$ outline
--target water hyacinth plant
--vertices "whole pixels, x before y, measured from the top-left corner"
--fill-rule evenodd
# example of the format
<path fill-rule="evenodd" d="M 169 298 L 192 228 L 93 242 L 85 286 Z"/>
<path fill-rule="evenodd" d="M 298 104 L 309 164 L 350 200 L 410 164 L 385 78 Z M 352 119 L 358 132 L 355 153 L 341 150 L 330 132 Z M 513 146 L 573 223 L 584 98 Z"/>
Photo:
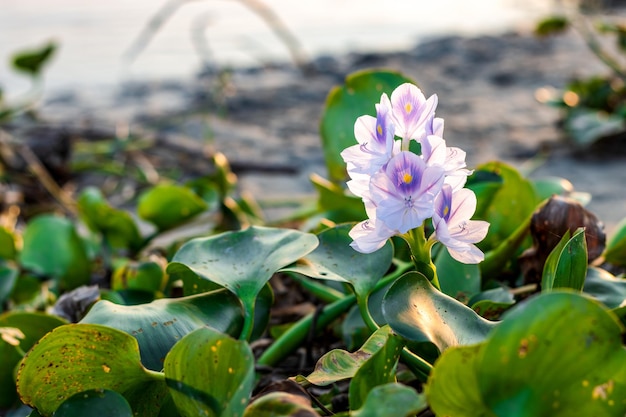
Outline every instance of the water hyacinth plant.
<path fill-rule="evenodd" d="M 341 152 L 351 179 L 347 184 L 352 193 L 362 198 L 369 218 L 355 226 L 349 234 L 354 240 L 352 246 L 360 252 L 369 253 L 381 248 L 387 239 L 395 235 L 403 236 L 408 243 L 415 261 L 421 265 L 432 265 L 431 248 L 436 241 L 445 245 L 454 259 L 464 263 L 477 263 L 483 260 L 484 254 L 474 245 L 487 235 L 488 222 L 470 220 L 476 210 L 476 198 L 474 192 L 463 187 L 471 171 L 466 168 L 465 153 L 459 148 L 447 147 L 443 137 L 444 120 L 436 117 L 437 95 L 426 98 L 418 87 L 409 83 L 403 83 L 392 92 L 391 99 L 384 93 L 376 107 L 376 117 L 365 115 L 356 120 L 354 132 L 358 143 Z M 425 221 L 431 218 L 434 231 L 426 241 L 425 235 Z M 413 140 L 419 144 L 421 156 L 411 152 L 410 145 Z M 435 279 L 434 271 L 423 271 Z M 396 131 L 401 140 L 394 139 Z"/>
<path fill-rule="evenodd" d="M 329 94 L 321 126 L 329 179 L 311 178 L 318 192 L 316 206 L 283 223 L 267 225 L 251 200 L 236 195 L 236 179 L 222 154 L 214 157 L 216 172 L 185 184 L 160 184 L 146 190 L 138 200 L 136 216 L 155 225 L 155 232 L 144 237 L 129 213 L 111 206 L 98 189 L 83 190 L 78 200 L 79 220 L 46 215 L 33 219 L 21 230 L 0 228 L 0 337 L 0 409 L 14 416 L 75 416 L 79 415 L 252 417 L 257 416 L 450 416 L 454 417 L 619 416 L 626 415 L 626 352 L 622 341 L 626 319 L 626 280 L 609 272 L 626 268 L 626 222 L 606 243 L 600 222 L 577 201 L 562 180 L 529 180 L 512 167 L 496 161 L 468 169 L 463 150 L 446 145 L 443 119 L 436 117 L 437 95 L 427 98 L 410 79 L 390 71 L 366 71 L 354 74 Z M 112 271 L 108 288 L 88 287 L 92 274 Z M 286 304 L 293 296 L 304 298 L 305 312 Z M 194 235 L 180 237 L 181 228 L 192 224 Z"/>

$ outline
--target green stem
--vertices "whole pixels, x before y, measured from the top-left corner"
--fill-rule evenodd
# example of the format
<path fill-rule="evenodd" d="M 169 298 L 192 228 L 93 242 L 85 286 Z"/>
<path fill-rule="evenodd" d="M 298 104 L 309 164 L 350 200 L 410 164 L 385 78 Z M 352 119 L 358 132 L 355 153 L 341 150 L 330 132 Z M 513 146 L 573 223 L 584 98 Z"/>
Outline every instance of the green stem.
<path fill-rule="evenodd" d="M 369 294 L 364 297 L 357 297 L 357 302 L 361 316 L 369 329 L 373 332 L 379 329 L 379 325 L 375 321 L 372 316 L 370 312 L 368 303 L 369 299 Z"/>
<path fill-rule="evenodd" d="M 403 362 L 416 377 L 420 379 L 421 382 L 426 382 L 431 371 L 433 366 L 422 358 L 415 354 L 405 347 L 401 353 L 401 358 Z"/>
<path fill-rule="evenodd" d="M 346 295 L 339 291 L 328 286 L 321 282 L 321 281 L 308 278 L 296 273 L 286 272 L 287 275 L 299 284 L 299 285 L 317 298 L 324 302 L 331 303 L 343 298 Z"/>
<path fill-rule="evenodd" d="M 244 313 L 244 321 L 242 330 L 240 334 L 239 340 L 248 341 L 251 339 L 252 334 L 254 326 L 254 315 L 255 298 L 252 299 L 252 303 L 247 302 L 246 300 L 242 300 L 243 307 Z"/>
<path fill-rule="evenodd" d="M 433 286 L 440 290 L 440 286 L 437 275 L 434 263 L 432 262 L 431 251 L 434 241 L 427 241 L 425 236 L 424 225 L 420 226 L 420 227 L 413 229 L 401 236 L 408 244 L 410 248 L 412 259 L 415 265 L 417 271 L 423 273 L 429 280 Z"/>
<path fill-rule="evenodd" d="M 325 306 L 321 312 L 316 318 L 313 313 L 304 317 L 292 326 L 275 341 L 260 357 L 257 361 L 257 365 L 273 366 L 287 356 L 299 346 L 300 346 L 309 334 L 312 325 L 315 323 L 315 332 L 320 331 L 329 324 L 341 315 L 345 313 L 356 301 L 356 296 L 352 294 L 331 303 Z M 412 267 L 411 263 L 401 262 L 395 262 L 397 269 L 380 280 L 377 284 L 374 290 L 375 291 L 385 286 L 394 281 Z"/>

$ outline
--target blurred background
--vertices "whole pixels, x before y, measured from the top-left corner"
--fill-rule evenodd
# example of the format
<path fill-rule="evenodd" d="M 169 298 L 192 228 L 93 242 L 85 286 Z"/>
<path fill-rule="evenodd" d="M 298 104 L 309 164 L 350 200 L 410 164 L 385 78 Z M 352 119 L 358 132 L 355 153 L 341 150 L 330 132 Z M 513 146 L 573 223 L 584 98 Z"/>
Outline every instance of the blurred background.
<path fill-rule="evenodd" d="M 262 63 L 291 60 L 287 47 L 255 9 L 256 1 L 221 0 L 201 1 L 110 0 L 105 2 L 93 0 L 0 0 L 0 82 L 7 98 L 29 87 L 28 80 L 9 69 L 9 57 L 20 48 L 38 46 L 50 40 L 56 41 L 60 48 L 45 73 L 46 92 L 66 88 L 78 88 L 116 85 L 119 81 L 171 79 L 193 75 L 204 65 L 223 67 L 257 65 Z M 297 41 L 300 51 L 308 57 L 352 51 L 384 51 L 406 49 L 430 37 L 455 34 L 472 35 L 497 33 L 522 27 L 527 29 L 550 10 L 552 2 L 548 0 L 442 0 L 438 1 L 390 0 L 386 1 L 336 0 L 295 1 L 291 0 L 265 0 L 261 3 L 275 14 Z"/>

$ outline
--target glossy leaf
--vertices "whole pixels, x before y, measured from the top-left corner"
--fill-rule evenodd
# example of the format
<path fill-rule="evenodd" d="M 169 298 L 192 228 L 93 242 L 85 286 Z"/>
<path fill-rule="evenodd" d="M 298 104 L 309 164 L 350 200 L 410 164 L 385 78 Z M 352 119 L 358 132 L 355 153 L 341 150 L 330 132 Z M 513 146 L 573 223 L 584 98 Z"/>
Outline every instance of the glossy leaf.
<path fill-rule="evenodd" d="M 584 292 L 590 295 L 610 308 L 616 308 L 622 306 L 626 300 L 626 279 L 616 277 L 604 269 L 591 266 L 588 268 L 583 290 Z"/>
<path fill-rule="evenodd" d="M 20 254 L 19 258 L 22 265 L 38 274 L 56 279 L 59 289 L 70 290 L 89 283 L 91 267 L 84 245 L 71 222 L 67 219 L 51 215 L 42 215 L 28 222 L 23 234 L 23 248 Z"/>
<path fill-rule="evenodd" d="M 481 276 L 479 264 L 465 264 L 458 261 L 451 257 L 446 247 L 442 247 L 434 262 L 442 292 L 460 301 L 466 301 L 474 295 L 480 292 L 481 282 Z"/>
<path fill-rule="evenodd" d="M 374 352 L 371 357 L 360 366 L 358 368 L 354 376 L 350 382 L 349 391 L 349 400 L 351 409 L 356 409 L 361 407 L 364 403 L 370 392 L 376 387 L 391 383 L 396 382 L 396 369 L 399 358 L 405 343 L 402 338 L 394 334 L 389 332 L 389 326 L 385 326 L 381 329 L 389 333 L 387 340 L 378 351 Z"/>
<path fill-rule="evenodd" d="M 107 389 L 115 391 L 124 396 L 138 416 L 156 416 L 167 391 L 162 375 L 145 369 L 141 364 L 137 342 L 134 338 L 123 332 L 109 327 L 91 324 L 71 324 L 59 327 L 42 338 L 25 357 L 19 370 L 17 380 L 18 391 L 23 402 L 37 409 L 44 415 L 49 415 L 54 411 L 67 399 L 78 393 L 93 389 Z"/>
<path fill-rule="evenodd" d="M 424 394 L 418 394 L 413 388 L 397 383 L 391 383 L 374 387 L 369 393 L 362 407 L 349 413 L 351 417 L 408 417 L 417 415 L 428 408 Z"/>
<path fill-rule="evenodd" d="M 251 227 L 242 231 L 223 233 L 215 236 L 192 239 L 182 246 L 173 258 L 171 265 L 181 264 L 185 266 L 199 277 L 216 283 L 226 288 L 241 299 L 245 313 L 243 337 L 249 338 L 254 316 L 254 306 L 256 298 L 260 291 L 276 271 L 311 252 L 319 244 L 316 236 L 294 230 L 262 227 Z"/>
<path fill-rule="evenodd" d="M 318 417 L 320 416 L 311 406 L 309 402 L 301 396 L 283 392 L 273 392 L 259 398 L 250 404 L 245 410 L 244 417 Z"/>
<path fill-rule="evenodd" d="M 539 201 L 532 185 L 528 180 L 524 179 L 518 171 L 512 167 L 501 162 L 491 162 L 477 167 L 477 172 L 484 172 L 488 174 L 494 174 L 502 178 L 503 183 L 494 194 L 489 205 L 482 214 L 477 213 L 477 217 L 490 223 L 489 234 L 479 245 L 484 251 L 495 248 L 501 242 L 514 233 L 517 227 L 527 219 L 534 210 Z"/>
<path fill-rule="evenodd" d="M 167 354 L 177 341 L 190 332 L 204 326 L 210 326 L 220 331 L 238 336 L 243 320 L 243 313 L 238 299 L 226 290 L 218 290 L 213 292 L 188 297 L 159 299 L 147 304 L 128 306 L 114 304 L 108 301 L 98 301 L 80 322 L 86 324 L 96 324 L 105 325 L 123 331 L 137 339 L 143 364 L 146 368 L 157 371 L 163 369 L 163 362 Z"/>
<path fill-rule="evenodd" d="M 242 416 L 254 385 L 254 356 L 247 342 L 235 340 L 213 329 L 201 328 L 187 335 L 177 343 L 168 355 L 165 362 L 164 371 L 172 397 L 182 415 L 192 417 L 200 415 L 217 417 L 222 416 Z"/>
<path fill-rule="evenodd" d="M 63 402 L 60 406 L 54 413 L 54 417 L 83 417 L 89 415 L 114 416 L 117 417 L 133 417 L 132 409 L 125 398 L 115 391 L 98 389 L 96 390 L 89 390 L 75 394 Z"/>
<path fill-rule="evenodd" d="M 544 267 L 541 286 L 543 291 L 549 291 L 555 288 L 569 288 L 580 291 L 583 287 L 587 270 L 587 247 L 584 230 L 583 228 L 579 228 L 570 239 L 568 230 L 559 243 L 552 251 L 546 260 Z"/>
<path fill-rule="evenodd" d="M 0 315 L 0 328 L 9 328 L 18 329 L 23 334 L 24 338 L 18 339 L 19 343 L 17 348 L 6 341 L 0 338 L 0 409 L 7 408 L 17 401 L 17 393 L 14 378 L 14 371 L 19 362 L 22 358 L 20 351 L 27 352 L 40 338 L 53 329 L 66 323 L 64 320 L 58 317 L 39 313 L 19 311 L 12 311 L 4 314 Z"/>
<path fill-rule="evenodd" d="M 319 246 L 295 264 L 281 270 L 295 272 L 314 278 L 330 280 L 349 283 L 354 289 L 358 297 L 365 298 L 371 293 L 377 283 L 390 268 L 393 257 L 393 247 L 389 241 L 379 250 L 370 254 L 365 254 L 355 251 L 350 245 L 352 239 L 348 234 L 353 226 L 352 224 L 345 224 L 325 230 L 318 234 Z"/>
<path fill-rule="evenodd" d="M 390 327 L 398 334 L 410 341 L 422 343 L 427 342 L 434 344 L 441 353 L 450 347 L 475 343 L 482 341 L 490 330 L 495 327 L 496 323 L 485 320 L 465 305 L 435 289 L 424 275 L 414 272 L 410 272 L 399 278 L 389 289 L 383 300 L 383 314 Z"/>
<path fill-rule="evenodd" d="M 142 243 L 142 239 L 136 224 L 128 212 L 111 207 L 98 188 L 92 187 L 88 187 L 81 194 L 78 200 L 78 206 L 79 212 L 83 220 L 91 230 L 101 233 L 104 238 L 111 247 L 117 249 L 128 249 L 135 251 L 141 248 Z"/>
<path fill-rule="evenodd" d="M 178 225 L 188 220 L 206 209 L 207 205 L 204 201 L 190 189 L 186 187 L 173 184 L 160 184 L 142 194 L 139 198 L 137 210 L 140 217 L 156 225 L 159 230 L 166 230 Z"/>
<path fill-rule="evenodd" d="M 450 349 L 443 354 L 436 364 L 426 387 L 427 399 L 436 415 L 452 415 L 460 417 L 497 416 L 524 417 L 548 416 L 555 417 L 574 416 L 617 416 L 626 413 L 626 353 L 621 344 L 622 327 L 615 317 L 597 302 L 576 293 L 553 292 L 542 294 L 529 300 L 507 314 L 501 324 L 495 328 L 484 343 Z"/>
<path fill-rule="evenodd" d="M 603 255 L 606 261 L 615 265 L 622 266 L 626 266 L 626 218 L 624 218 L 616 227 L 615 231 L 608 241 Z"/>
<path fill-rule="evenodd" d="M 357 143 L 354 134 L 354 123 L 359 116 L 366 114 L 375 115 L 375 103 L 379 103 L 382 93 L 390 94 L 398 85 L 412 81 L 398 73 L 389 71 L 375 71 L 367 70 L 351 74 L 347 77 L 344 85 L 333 88 L 328 95 L 320 126 L 320 132 L 322 137 L 323 149 L 330 180 L 334 182 L 340 182 L 346 180 L 346 166 L 340 154 L 344 149 Z"/>

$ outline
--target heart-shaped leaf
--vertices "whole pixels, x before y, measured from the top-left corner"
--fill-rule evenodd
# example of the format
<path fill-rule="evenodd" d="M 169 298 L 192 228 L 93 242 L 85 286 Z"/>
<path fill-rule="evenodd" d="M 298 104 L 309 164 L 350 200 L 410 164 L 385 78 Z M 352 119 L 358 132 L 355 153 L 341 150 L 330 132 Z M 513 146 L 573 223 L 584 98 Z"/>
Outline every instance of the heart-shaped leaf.
<path fill-rule="evenodd" d="M 189 188 L 173 184 L 160 184 L 150 189 L 140 196 L 137 208 L 137 212 L 140 217 L 156 225 L 159 230 L 167 230 L 182 223 L 203 211 L 207 208 L 207 204 Z"/>
<path fill-rule="evenodd" d="M 294 230 L 262 227 L 251 227 L 243 231 L 229 232 L 205 238 L 192 239 L 182 246 L 174 256 L 171 264 L 182 264 L 201 278 L 209 280 L 225 287 L 240 298 L 244 307 L 245 319 L 241 337 L 250 339 L 254 317 L 254 306 L 256 298 L 260 291 L 276 271 L 311 252 L 319 243 L 315 235 Z"/>
<path fill-rule="evenodd" d="M 319 244 L 317 248 L 295 264 L 281 270 L 295 272 L 314 278 L 331 280 L 349 283 L 353 287 L 358 298 L 363 299 L 367 298 L 377 283 L 390 268 L 393 257 L 393 248 L 390 240 L 379 250 L 370 254 L 364 254 L 356 251 L 350 245 L 352 239 L 348 234 L 353 225 L 345 224 L 325 230 L 318 234 Z"/>
<path fill-rule="evenodd" d="M 569 229 L 564 235 L 560 242 L 552 251 L 546 260 L 543 271 L 541 287 L 543 291 L 549 291 L 555 288 L 569 288 L 580 291 L 583 288 L 587 269 L 587 249 L 584 228 L 579 228 L 570 239 Z"/>
<path fill-rule="evenodd" d="M 414 272 L 409 272 L 398 279 L 389 289 L 383 300 L 383 313 L 389 325 L 396 333 L 413 342 L 429 342 L 433 344 L 442 352 L 449 347 L 476 343 L 483 340 L 496 323 L 485 320 L 465 305 L 435 289 L 424 275 Z"/>
<path fill-rule="evenodd" d="M 75 394 L 63 402 L 60 406 L 54 413 L 54 417 L 83 417 L 89 415 L 96 415 L 122 417 L 133 417 L 132 409 L 124 397 L 115 391 L 99 389 L 97 390 L 89 390 Z"/>
<path fill-rule="evenodd" d="M 545 416 L 622 416 L 626 411 L 626 353 L 623 349 L 621 335 L 623 329 L 616 317 L 594 300 L 576 293 L 550 292 L 536 296 L 507 313 L 499 326 L 495 328 L 483 344 L 448 349 L 436 363 L 426 387 L 426 392 L 429 403 L 436 414 L 464 417 L 493 416 L 528 417 Z"/>
<path fill-rule="evenodd" d="M 13 311 L 0 315 L 0 328 L 7 328 L 19 330 L 23 337 L 17 339 L 19 350 L 26 352 L 42 337 L 51 330 L 66 323 L 65 320 L 58 317 L 39 313 L 19 311 Z M 14 369 L 22 358 L 22 355 L 15 346 L 0 337 L 0 409 L 7 408 L 17 401 L 17 393 L 14 378 Z"/>
<path fill-rule="evenodd" d="M 217 417 L 224 416 L 241 417 L 248 402 L 254 383 L 254 356 L 248 344 L 243 341 L 238 341 L 211 328 L 201 328 L 187 335 L 172 348 L 165 361 L 164 371 L 172 397 L 182 415 L 192 417 L 200 415 Z"/>
<path fill-rule="evenodd" d="M 115 304 L 105 300 L 97 302 L 80 322 L 86 324 L 101 324 L 123 331 L 137 339 L 143 365 L 150 370 L 160 371 L 163 367 L 163 362 L 167 354 L 175 343 L 188 333 L 201 327 L 210 326 L 220 331 L 235 335 L 238 335 L 243 323 L 243 314 L 240 303 L 236 296 L 224 289 L 188 297 L 159 299 L 147 304 L 128 306 Z"/>
<path fill-rule="evenodd" d="M 53 55 L 57 47 L 57 43 L 50 41 L 41 47 L 17 52 L 12 58 L 13 67 L 17 70 L 25 73 L 33 77 L 39 77 L 43 68 Z"/>
<path fill-rule="evenodd" d="M 425 396 L 417 393 L 413 388 L 397 383 L 391 383 L 374 387 L 369 393 L 362 407 L 351 412 L 349 416 L 356 417 L 408 417 L 417 415 L 428 408 L 426 401 Z"/>
<path fill-rule="evenodd" d="M 356 375 L 359 369 L 378 352 L 383 351 L 384 358 L 389 358 L 400 353 L 397 351 L 402 349 L 403 343 L 401 338 L 394 334 L 388 326 L 383 326 L 375 332 L 370 337 L 360 349 L 353 353 L 340 349 L 334 349 L 322 356 L 318 361 L 313 372 L 306 377 L 299 376 L 295 379 L 300 383 L 322 386 L 328 385 L 341 380 L 352 378 Z M 382 365 L 387 365 L 388 372 L 391 361 Z"/>
<path fill-rule="evenodd" d="M 90 324 L 71 324 L 58 327 L 41 339 L 25 357 L 18 372 L 17 381 L 18 391 L 23 402 L 28 405 L 37 409 L 42 415 L 50 415 L 67 399 L 75 394 L 92 389 L 107 389 L 115 391 L 123 395 L 132 407 L 136 416 L 153 416 L 157 415 L 167 390 L 162 374 L 146 370 L 141 364 L 137 342 L 133 337 L 121 331 L 105 326 Z"/>
<path fill-rule="evenodd" d="M 24 267 L 32 270 L 38 274 L 50 277 L 56 280 L 57 287 L 61 290 L 70 290 L 89 283 L 91 267 L 83 242 L 77 234 L 73 224 L 67 219 L 52 215 L 42 215 L 29 222 L 23 234 L 23 248 L 19 257 L 21 263 Z"/>
<path fill-rule="evenodd" d="M 344 85 L 333 88 L 328 95 L 320 126 L 324 154 L 330 179 L 334 182 L 340 182 L 346 180 L 346 166 L 340 154 L 344 149 L 357 143 L 354 134 L 354 124 L 359 116 L 366 114 L 375 115 L 375 106 L 380 100 L 382 93 L 391 94 L 394 88 L 410 80 L 399 73 L 388 71 L 375 71 L 367 70 L 351 74 L 347 77 Z"/>

